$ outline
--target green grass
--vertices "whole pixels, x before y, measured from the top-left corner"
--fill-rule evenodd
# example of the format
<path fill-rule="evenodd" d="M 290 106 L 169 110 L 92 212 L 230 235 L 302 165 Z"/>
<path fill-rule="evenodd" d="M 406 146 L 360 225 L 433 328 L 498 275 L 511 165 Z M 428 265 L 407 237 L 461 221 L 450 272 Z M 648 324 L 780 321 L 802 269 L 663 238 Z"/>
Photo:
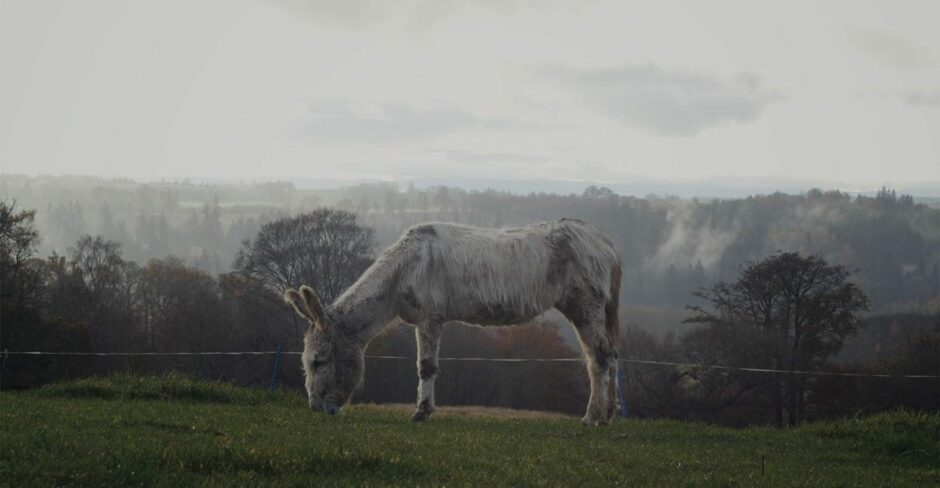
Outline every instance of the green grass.
<path fill-rule="evenodd" d="M 657 420 L 623 420 L 605 428 L 585 428 L 574 418 L 443 414 L 424 424 L 409 424 L 406 411 L 364 405 L 349 407 L 338 418 L 311 414 L 300 394 L 263 392 L 174 376 L 159 379 L 123 375 L 58 384 L 32 391 L 0 394 L 0 483 L 4 486 L 55 485 L 235 485 L 281 484 L 316 486 L 347 485 L 564 485 L 571 486 L 623 484 L 634 486 L 927 486 L 940 484 L 940 416 L 898 412 L 782 430 L 768 428 L 732 429 L 699 424 Z"/>

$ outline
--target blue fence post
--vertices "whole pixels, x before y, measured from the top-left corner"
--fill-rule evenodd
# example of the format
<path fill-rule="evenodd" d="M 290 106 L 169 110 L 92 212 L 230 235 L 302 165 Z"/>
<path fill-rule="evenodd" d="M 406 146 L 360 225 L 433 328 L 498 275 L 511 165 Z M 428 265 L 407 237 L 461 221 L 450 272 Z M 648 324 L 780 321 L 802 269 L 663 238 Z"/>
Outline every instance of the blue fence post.
<path fill-rule="evenodd" d="M 276 388 L 277 376 L 282 348 L 281 344 L 278 344 L 275 357 L 270 386 L 270 390 L 273 392 Z"/>
<path fill-rule="evenodd" d="M 625 385 L 624 387 L 622 372 L 621 365 L 618 365 L 616 382 L 619 395 L 620 404 L 621 408 L 621 418 L 628 418 L 628 410 L 626 401 L 625 396 Z"/>

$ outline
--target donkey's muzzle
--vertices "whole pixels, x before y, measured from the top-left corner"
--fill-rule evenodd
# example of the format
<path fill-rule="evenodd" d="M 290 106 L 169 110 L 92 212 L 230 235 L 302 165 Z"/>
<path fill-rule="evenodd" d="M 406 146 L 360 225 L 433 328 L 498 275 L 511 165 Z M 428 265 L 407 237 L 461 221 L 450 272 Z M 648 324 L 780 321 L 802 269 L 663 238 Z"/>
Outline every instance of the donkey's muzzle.
<path fill-rule="evenodd" d="M 340 412 L 340 407 L 336 404 L 324 401 L 318 399 L 312 398 L 309 401 L 309 406 L 312 412 L 323 412 L 330 415 L 336 415 Z"/>

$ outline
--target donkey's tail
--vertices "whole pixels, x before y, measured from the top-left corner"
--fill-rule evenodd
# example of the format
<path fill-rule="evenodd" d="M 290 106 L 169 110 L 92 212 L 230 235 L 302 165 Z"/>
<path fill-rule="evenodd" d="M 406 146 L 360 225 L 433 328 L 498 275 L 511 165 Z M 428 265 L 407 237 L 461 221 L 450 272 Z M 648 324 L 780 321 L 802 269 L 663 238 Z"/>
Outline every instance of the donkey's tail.
<path fill-rule="evenodd" d="M 619 300 L 622 272 L 621 265 L 618 261 L 613 267 L 611 271 L 610 293 L 610 297 L 605 305 L 606 332 L 614 351 L 619 351 L 620 338 L 619 317 Z"/>

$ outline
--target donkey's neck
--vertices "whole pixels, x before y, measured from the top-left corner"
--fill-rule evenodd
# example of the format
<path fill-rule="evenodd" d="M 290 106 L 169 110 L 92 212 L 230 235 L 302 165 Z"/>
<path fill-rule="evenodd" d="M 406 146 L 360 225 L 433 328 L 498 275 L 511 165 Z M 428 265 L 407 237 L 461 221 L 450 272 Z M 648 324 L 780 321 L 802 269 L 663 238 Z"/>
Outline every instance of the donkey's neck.
<path fill-rule="evenodd" d="M 343 328 L 346 335 L 357 337 L 364 347 L 396 318 L 395 295 L 391 291 L 391 283 L 381 278 L 381 273 L 371 267 L 364 275 L 337 299 L 330 308 L 336 322 Z"/>

